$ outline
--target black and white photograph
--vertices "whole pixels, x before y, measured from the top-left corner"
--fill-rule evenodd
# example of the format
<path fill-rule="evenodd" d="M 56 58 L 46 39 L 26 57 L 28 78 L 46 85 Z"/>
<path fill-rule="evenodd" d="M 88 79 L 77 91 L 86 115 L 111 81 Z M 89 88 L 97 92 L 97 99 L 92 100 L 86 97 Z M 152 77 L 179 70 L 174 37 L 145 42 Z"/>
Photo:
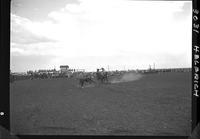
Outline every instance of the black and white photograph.
<path fill-rule="evenodd" d="M 103 0 L 11 0 L 10 25 L 10 132 L 15 135 L 76 135 L 153 136 L 189 136 L 192 131 L 191 125 L 192 111 L 192 1 L 171 1 Z"/>

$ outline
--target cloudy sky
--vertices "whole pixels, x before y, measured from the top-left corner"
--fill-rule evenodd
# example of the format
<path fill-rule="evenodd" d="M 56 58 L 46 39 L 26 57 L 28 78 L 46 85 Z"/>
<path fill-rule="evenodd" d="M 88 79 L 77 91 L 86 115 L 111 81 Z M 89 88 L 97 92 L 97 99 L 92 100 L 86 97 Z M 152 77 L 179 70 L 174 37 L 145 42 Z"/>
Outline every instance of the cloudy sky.
<path fill-rule="evenodd" d="M 70 68 L 81 69 L 85 69 L 90 72 L 98 68 L 103 67 L 107 69 L 109 64 L 110 70 L 131 69 L 146 69 L 155 62 L 156 68 L 174 68 L 191 67 L 191 44 L 192 34 L 191 30 L 192 24 L 192 14 L 191 10 L 192 6 L 192 1 L 144 1 L 122 0 L 12 0 L 11 5 L 11 71 L 16 72 L 24 72 L 28 70 L 33 70 L 54 68 L 59 69 L 59 65 L 69 65 Z"/>

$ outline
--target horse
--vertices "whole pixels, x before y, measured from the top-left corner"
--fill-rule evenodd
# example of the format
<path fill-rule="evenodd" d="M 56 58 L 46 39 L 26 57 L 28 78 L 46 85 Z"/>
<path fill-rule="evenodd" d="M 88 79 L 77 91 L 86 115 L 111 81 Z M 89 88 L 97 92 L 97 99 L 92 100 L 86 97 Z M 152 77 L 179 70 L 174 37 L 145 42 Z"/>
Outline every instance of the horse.
<path fill-rule="evenodd" d="M 84 78 L 80 78 L 79 81 L 80 86 L 83 88 L 85 82 L 86 83 L 91 83 L 89 84 L 94 83 L 96 82 L 92 80 L 92 77 L 82 77 Z"/>
<path fill-rule="evenodd" d="M 102 84 L 103 83 L 108 82 L 108 72 L 97 72 L 96 74 L 97 80 L 100 80 Z"/>

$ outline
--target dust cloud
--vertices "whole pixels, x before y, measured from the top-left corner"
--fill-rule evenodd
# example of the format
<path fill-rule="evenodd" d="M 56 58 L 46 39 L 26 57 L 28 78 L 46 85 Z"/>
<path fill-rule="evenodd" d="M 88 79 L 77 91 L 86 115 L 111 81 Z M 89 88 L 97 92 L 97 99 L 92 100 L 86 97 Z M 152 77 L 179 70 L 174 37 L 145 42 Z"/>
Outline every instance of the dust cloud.
<path fill-rule="evenodd" d="M 135 73 L 126 73 L 117 78 L 113 78 L 111 81 L 111 83 L 117 83 L 128 82 L 137 80 L 141 78 L 143 76 L 141 74 Z"/>

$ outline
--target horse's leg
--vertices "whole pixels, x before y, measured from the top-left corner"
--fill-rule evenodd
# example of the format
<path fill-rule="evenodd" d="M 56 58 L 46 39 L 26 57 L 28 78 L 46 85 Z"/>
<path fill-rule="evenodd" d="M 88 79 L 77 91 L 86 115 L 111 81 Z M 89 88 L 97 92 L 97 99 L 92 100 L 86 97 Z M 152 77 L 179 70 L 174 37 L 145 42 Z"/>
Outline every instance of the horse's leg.
<path fill-rule="evenodd" d="M 82 89 L 84 85 L 84 80 L 81 85 Z"/>
<path fill-rule="evenodd" d="M 80 79 L 79 83 L 81 87 L 82 89 L 83 87 L 84 81 L 81 79 Z"/>
<path fill-rule="evenodd" d="M 91 79 L 89 80 L 90 84 L 95 83 L 95 81 Z"/>
<path fill-rule="evenodd" d="M 108 77 L 106 75 L 105 79 L 108 84 Z"/>
<path fill-rule="evenodd" d="M 102 76 L 101 81 L 101 83 L 104 83 L 104 80 Z"/>

